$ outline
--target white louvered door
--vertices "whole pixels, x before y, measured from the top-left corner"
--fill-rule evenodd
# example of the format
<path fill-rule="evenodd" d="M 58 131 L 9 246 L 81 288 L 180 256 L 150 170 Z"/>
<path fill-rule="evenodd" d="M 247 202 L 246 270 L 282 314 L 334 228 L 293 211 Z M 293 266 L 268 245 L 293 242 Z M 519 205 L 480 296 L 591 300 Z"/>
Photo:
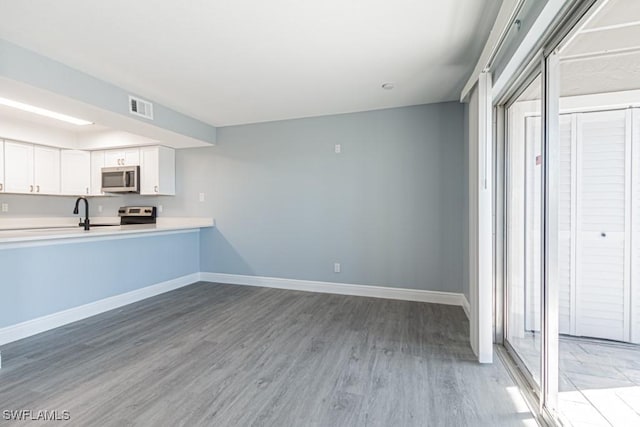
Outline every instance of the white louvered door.
<path fill-rule="evenodd" d="M 630 269 L 631 157 L 631 144 L 630 125 L 627 120 L 628 111 L 610 111 L 606 112 L 581 113 L 577 115 L 577 180 L 576 293 L 575 298 L 576 328 L 575 335 L 624 341 L 630 340 Z"/>
<path fill-rule="evenodd" d="M 575 334 L 575 267 L 575 247 L 576 239 L 571 237 L 576 235 L 576 211 L 575 207 L 576 199 L 576 157 L 577 152 L 576 115 L 561 115 L 559 123 L 560 134 L 559 147 L 559 161 L 560 169 L 559 173 L 558 204 L 559 215 L 558 222 L 559 237 L 558 242 L 558 277 L 559 333 L 564 334 Z"/>
<path fill-rule="evenodd" d="M 576 115 L 565 114 L 560 117 L 560 136 L 559 213 L 559 331 L 563 334 L 575 334 L 575 267 L 575 239 L 571 238 L 576 234 L 575 225 L 576 161 Z M 525 118 L 526 164 L 526 251 L 526 331 L 540 331 L 541 283 L 541 229 L 540 216 L 542 199 L 541 194 L 542 173 L 541 150 L 540 117 L 533 116 Z"/>
<path fill-rule="evenodd" d="M 640 109 L 631 109 L 632 121 L 632 207 L 632 244 L 631 267 L 631 341 L 640 345 Z"/>
<path fill-rule="evenodd" d="M 540 331 L 541 325 L 541 290 L 542 286 L 541 273 L 541 260 L 542 250 L 541 246 L 542 184 L 541 118 L 537 116 L 525 117 L 525 188 L 526 193 L 525 202 L 525 301 L 526 308 L 525 315 L 525 327 L 527 331 Z"/>

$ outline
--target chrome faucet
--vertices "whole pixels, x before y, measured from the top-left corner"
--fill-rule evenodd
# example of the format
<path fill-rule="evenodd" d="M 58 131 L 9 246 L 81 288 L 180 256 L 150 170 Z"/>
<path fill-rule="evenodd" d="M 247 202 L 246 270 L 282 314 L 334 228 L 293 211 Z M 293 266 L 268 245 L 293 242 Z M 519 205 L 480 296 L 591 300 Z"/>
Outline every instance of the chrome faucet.
<path fill-rule="evenodd" d="M 89 207 L 88 200 L 84 197 L 78 197 L 78 198 L 75 203 L 75 207 L 73 213 L 74 214 L 78 214 L 79 212 L 79 208 L 78 210 L 80 200 L 83 200 L 85 203 L 85 217 L 84 222 L 80 222 L 79 226 L 80 225 L 84 225 L 84 230 L 90 230 L 89 211 Z"/>

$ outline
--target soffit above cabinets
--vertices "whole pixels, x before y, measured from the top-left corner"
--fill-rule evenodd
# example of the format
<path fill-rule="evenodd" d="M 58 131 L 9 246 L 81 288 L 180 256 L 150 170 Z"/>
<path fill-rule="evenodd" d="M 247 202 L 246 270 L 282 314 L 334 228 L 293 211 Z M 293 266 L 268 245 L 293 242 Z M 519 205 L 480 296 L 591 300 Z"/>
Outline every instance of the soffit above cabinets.
<path fill-rule="evenodd" d="M 0 34 L 2 38 L 214 126 L 220 126 L 343 113 L 455 100 L 478 57 L 500 6 L 501 0 L 394 1 L 376 0 L 328 0 L 320 1 L 260 0 L 178 2 L 166 0 L 154 0 L 89 2 L 81 0 L 60 0 L 53 2 L 37 2 L 0 0 L 3 19 Z M 381 90 L 384 82 L 394 82 L 395 90 Z"/>
<path fill-rule="evenodd" d="M 126 146 L 161 145 L 178 149 L 211 146 L 211 143 L 203 141 L 118 114 L 54 93 L 6 78 L 0 77 L 0 95 L 9 99 L 88 120 L 95 124 L 78 126 L 35 114 L 0 105 L 0 139 L 8 139 L 63 148 L 86 150 L 116 148 Z"/>

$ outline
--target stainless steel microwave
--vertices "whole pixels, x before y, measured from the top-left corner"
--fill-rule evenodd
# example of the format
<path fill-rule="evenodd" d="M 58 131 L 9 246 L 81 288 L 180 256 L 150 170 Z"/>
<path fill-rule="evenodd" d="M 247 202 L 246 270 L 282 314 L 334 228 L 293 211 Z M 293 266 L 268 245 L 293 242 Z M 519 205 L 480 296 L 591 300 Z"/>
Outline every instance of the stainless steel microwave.
<path fill-rule="evenodd" d="M 102 168 L 102 176 L 101 180 L 102 184 L 102 191 L 110 193 L 140 193 L 140 166 L 126 166 L 124 167 L 112 167 Z"/>

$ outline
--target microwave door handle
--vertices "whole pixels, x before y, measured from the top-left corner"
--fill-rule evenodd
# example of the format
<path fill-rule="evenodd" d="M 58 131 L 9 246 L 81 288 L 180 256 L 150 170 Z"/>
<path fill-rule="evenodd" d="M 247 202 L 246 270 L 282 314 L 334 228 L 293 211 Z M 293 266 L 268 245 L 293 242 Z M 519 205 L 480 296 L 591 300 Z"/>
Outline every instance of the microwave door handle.
<path fill-rule="evenodd" d="M 129 175 L 126 171 L 124 172 L 123 173 L 123 187 L 126 188 L 128 187 Z"/>

